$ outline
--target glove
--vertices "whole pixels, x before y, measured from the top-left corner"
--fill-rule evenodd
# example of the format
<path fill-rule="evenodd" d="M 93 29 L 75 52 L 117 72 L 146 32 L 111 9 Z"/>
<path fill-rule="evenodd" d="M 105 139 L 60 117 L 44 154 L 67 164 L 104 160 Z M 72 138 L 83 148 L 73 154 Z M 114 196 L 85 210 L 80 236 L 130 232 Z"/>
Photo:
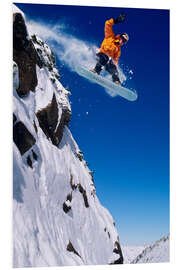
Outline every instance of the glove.
<path fill-rule="evenodd" d="M 121 14 L 116 18 L 112 20 L 114 20 L 114 24 L 121 23 L 125 20 L 126 16 L 127 15 L 123 13 Z"/>

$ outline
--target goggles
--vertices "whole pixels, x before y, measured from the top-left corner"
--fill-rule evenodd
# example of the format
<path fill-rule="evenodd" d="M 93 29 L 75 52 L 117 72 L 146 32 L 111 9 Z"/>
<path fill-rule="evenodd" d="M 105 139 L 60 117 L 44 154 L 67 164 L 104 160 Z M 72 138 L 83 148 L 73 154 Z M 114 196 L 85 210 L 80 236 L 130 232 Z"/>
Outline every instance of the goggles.
<path fill-rule="evenodd" d="M 129 41 L 129 37 L 126 33 L 122 33 L 124 34 L 121 34 L 121 37 L 124 44 L 127 43 L 128 39 Z"/>
<path fill-rule="evenodd" d="M 124 44 L 127 43 L 128 40 L 123 36 L 121 36 L 122 40 Z"/>

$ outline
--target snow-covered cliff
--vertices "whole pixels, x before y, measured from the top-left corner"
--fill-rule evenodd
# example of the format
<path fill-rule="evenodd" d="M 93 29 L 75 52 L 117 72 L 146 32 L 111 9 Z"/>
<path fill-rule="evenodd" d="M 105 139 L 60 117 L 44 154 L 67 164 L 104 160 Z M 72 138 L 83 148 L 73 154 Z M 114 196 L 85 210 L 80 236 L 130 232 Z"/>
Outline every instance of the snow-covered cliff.
<path fill-rule="evenodd" d="M 35 35 L 29 37 L 25 22 L 24 15 L 18 10 L 14 8 L 13 17 L 13 124 L 13 153 L 14 157 L 13 172 L 13 262 L 13 267 L 55 266 L 101 264 L 123 264 L 123 259 L 118 234 L 111 215 L 100 203 L 96 195 L 93 176 L 87 165 L 85 160 L 68 127 L 71 115 L 71 108 L 68 98 L 69 92 L 62 85 L 59 80 L 60 76 L 55 64 L 55 58 L 50 48 Z"/>

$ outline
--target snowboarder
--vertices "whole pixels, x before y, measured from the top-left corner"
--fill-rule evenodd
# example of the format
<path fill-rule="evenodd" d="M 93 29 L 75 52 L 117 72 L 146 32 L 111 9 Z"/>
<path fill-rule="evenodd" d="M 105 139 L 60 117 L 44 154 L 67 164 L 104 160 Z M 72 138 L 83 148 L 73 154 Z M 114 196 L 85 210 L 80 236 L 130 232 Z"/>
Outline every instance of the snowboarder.
<path fill-rule="evenodd" d="M 92 72 L 99 74 L 103 68 L 104 67 L 112 76 L 113 83 L 120 84 L 120 81 L 117 67 L 118 65 L 119 58 L 121 53 L 121 46 L 126 43 L 129 39 L 128 33 L 124 33 L 116 35 L 112 29 L 113 24 L 122 23 L 125 19 L 126 15 L 122 13 L 118 17 L 114 19 L 112 18 L 106 21 L 105 26 L 105 38 L 102 43 L 101 46 L 100 51 L 96 54 L 97 56 L 97 63 L 94 69 L 90 70 Z"/>

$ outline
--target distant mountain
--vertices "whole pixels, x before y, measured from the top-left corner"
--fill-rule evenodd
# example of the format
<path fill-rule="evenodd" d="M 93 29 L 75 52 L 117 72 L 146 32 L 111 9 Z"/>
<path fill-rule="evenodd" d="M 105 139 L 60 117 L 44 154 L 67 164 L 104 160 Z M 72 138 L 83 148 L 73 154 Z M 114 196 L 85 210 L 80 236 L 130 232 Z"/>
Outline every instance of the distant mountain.
<path fill-rule="evenodd" d="M 169 262 L 169 236 L 161 238 L 158 242 L 157 240 L 154 244 L 147 247 L 131 262 L 132 264 L 139 263 L 158 263 Z"/>
<path fill-rule="evenodd" d="M 121 246 L 122 251 L 124 259 L 124 264 L 130 264 L 138 255 L 142 253 L 142 252 L 145 248 L 145 246 Z"/>
<path fill-rule="evenodd" d="M 49 46 L 35 35 L 29 36 L 24 14 L 14 6 L 13 17 L 13 136 L 14 145 L 13 152 L 13 267 L 69 266 L 74 265 L 123 264 L 123 259 L 118 234 L 112 216 L 100 203 L 96 195 L 93 174 L 88 167 L 81 151 L 73 138 L 68 126 L 72 113 L 68 97 L 70 93 L 60 82 L 60 75 L 55 63 L 55 57 Z"/>

